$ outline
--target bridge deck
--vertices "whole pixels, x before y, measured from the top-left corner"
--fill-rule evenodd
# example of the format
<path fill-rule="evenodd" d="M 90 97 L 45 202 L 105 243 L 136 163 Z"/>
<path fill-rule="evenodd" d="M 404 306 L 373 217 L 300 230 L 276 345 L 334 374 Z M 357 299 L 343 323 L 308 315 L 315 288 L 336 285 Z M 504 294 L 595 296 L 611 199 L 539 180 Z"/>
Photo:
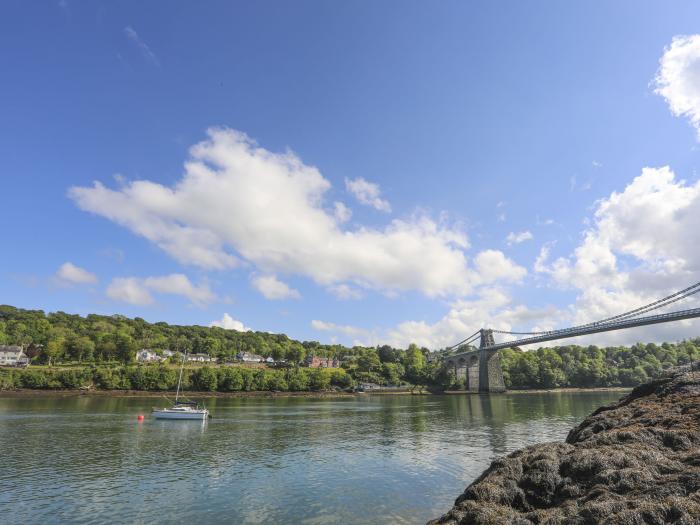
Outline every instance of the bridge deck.
<path fill-rule="evenodd" d="M 576 328 L 559 330 L 544 334 L 532 337 L 483 347 L 482 350 L 494 351 L 515 346 L 520 346 L 596 333 L 618 330 L 635 327 L 681 320 L 700 317 L 700 308 L 696 308 L 675 312 L 655 315 L 620 321 L 587 326 L 587 327 Z M 466 355 L 475 351 L 470 349 L 470 351 L 457 353 L 450 356 L 451 357 Z"/>

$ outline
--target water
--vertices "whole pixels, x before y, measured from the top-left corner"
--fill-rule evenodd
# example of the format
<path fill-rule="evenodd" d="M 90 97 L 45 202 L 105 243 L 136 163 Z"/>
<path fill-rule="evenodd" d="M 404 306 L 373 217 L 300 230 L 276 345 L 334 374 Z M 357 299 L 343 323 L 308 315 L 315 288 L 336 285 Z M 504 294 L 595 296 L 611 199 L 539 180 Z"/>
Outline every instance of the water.
<path fill-rule="evenodd" d="M 0 518 L 3 523 L 215 523 L 384 524 L 423 523 L 449 509 L 460 492 L 497 457 L 531 443 L 564 439 L 569 429 L 596 408 L 619 398 L 620 392 L 427 396 L 392 395 L 339 398 L 218 398 L 205 401 L 215 417 L 207 422 L 154 420 L 148 415 L 157 398 L 51 397 L 27 398 L 0 398 Z M 147 414 L 142 424 L 135 420 L 139 413 Z"/>

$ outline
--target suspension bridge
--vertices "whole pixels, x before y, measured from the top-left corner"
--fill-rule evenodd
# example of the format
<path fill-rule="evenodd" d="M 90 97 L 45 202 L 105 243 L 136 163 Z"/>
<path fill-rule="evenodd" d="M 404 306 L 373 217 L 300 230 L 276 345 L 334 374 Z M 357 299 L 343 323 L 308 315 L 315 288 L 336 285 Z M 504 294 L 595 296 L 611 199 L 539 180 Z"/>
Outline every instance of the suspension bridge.
<path fill-rule="evenodd" d="M 506 390 L 500 362 L 499 350 L 513 347 L 598 333 L 625 329 L 700 317 L 700 308 L 689 309 L 666 313 L 649 314 L 700 292 L 700 282 L 648 304 L 623 313 L 594 322 L 563 329 L 535 332 L 518 332 L 483 328 L 448 349 L 451 353 L 444 359 L 444 366 L 453 370 L 457 378 L 465 381 L 466 390 L 473 392 L 502 392 Z M 498 334 L 517 337 L 516 339 L 500 343 L 495 343 L 494 334 Z M 479 340 L 479 348 L 473 345 Z"/>

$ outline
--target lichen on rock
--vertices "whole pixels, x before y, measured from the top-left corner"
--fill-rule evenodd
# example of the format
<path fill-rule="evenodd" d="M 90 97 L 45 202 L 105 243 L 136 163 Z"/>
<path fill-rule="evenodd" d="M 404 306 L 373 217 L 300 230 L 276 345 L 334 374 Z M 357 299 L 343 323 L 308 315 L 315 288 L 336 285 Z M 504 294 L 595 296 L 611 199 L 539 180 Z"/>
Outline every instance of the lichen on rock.
<path fill-rule="evenodd" d="M 700 525 L 700 372 L 679 370 L 666 377 L 640 386 L 614 404 L 598 409 L 569 433 L 565 443 L 545 443 L 524 448 L 496 461 L 458 497 L 452 510 L 428 525 L 478 525 L 505 524 L 520 525 L 657 524 Z"/>

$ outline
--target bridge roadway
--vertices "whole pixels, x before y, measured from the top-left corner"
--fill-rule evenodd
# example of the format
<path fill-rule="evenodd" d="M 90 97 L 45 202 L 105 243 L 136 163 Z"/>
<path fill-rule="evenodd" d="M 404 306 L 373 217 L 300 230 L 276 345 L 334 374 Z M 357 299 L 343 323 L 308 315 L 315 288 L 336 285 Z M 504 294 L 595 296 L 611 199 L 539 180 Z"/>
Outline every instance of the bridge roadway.
<path fill-rule="evenodd" d="M 656 324 L 700 317 L 700 308 L 692 309 L 669 313 L 643 317 L 620 321 L 590 325 L 584 325 L 583 327 L 557 330 L 529 338 L 492 345 L 483 348 L 487 350 L 498 350 L 518 346 L 590 334 L 624 329 L 647 325 Z"/>
<path fill-rule="evenodd" d="M 505 389 L 498 350 L 519 346 L 597 333 L 688 319 L 700 317 L 700 308 L 610 322 L 597 323 L 543 333 L 532 337 L 497 344 L 493 343 L 492 331 L 487 329 L 481 329 L 481 341 L 480 348 L 456 353 L 446 357 L 444 363 L 446 367 L 453 368 L 458 379 L 463 379 L 467 390 L 474 392 L 503 392 Z"/>

